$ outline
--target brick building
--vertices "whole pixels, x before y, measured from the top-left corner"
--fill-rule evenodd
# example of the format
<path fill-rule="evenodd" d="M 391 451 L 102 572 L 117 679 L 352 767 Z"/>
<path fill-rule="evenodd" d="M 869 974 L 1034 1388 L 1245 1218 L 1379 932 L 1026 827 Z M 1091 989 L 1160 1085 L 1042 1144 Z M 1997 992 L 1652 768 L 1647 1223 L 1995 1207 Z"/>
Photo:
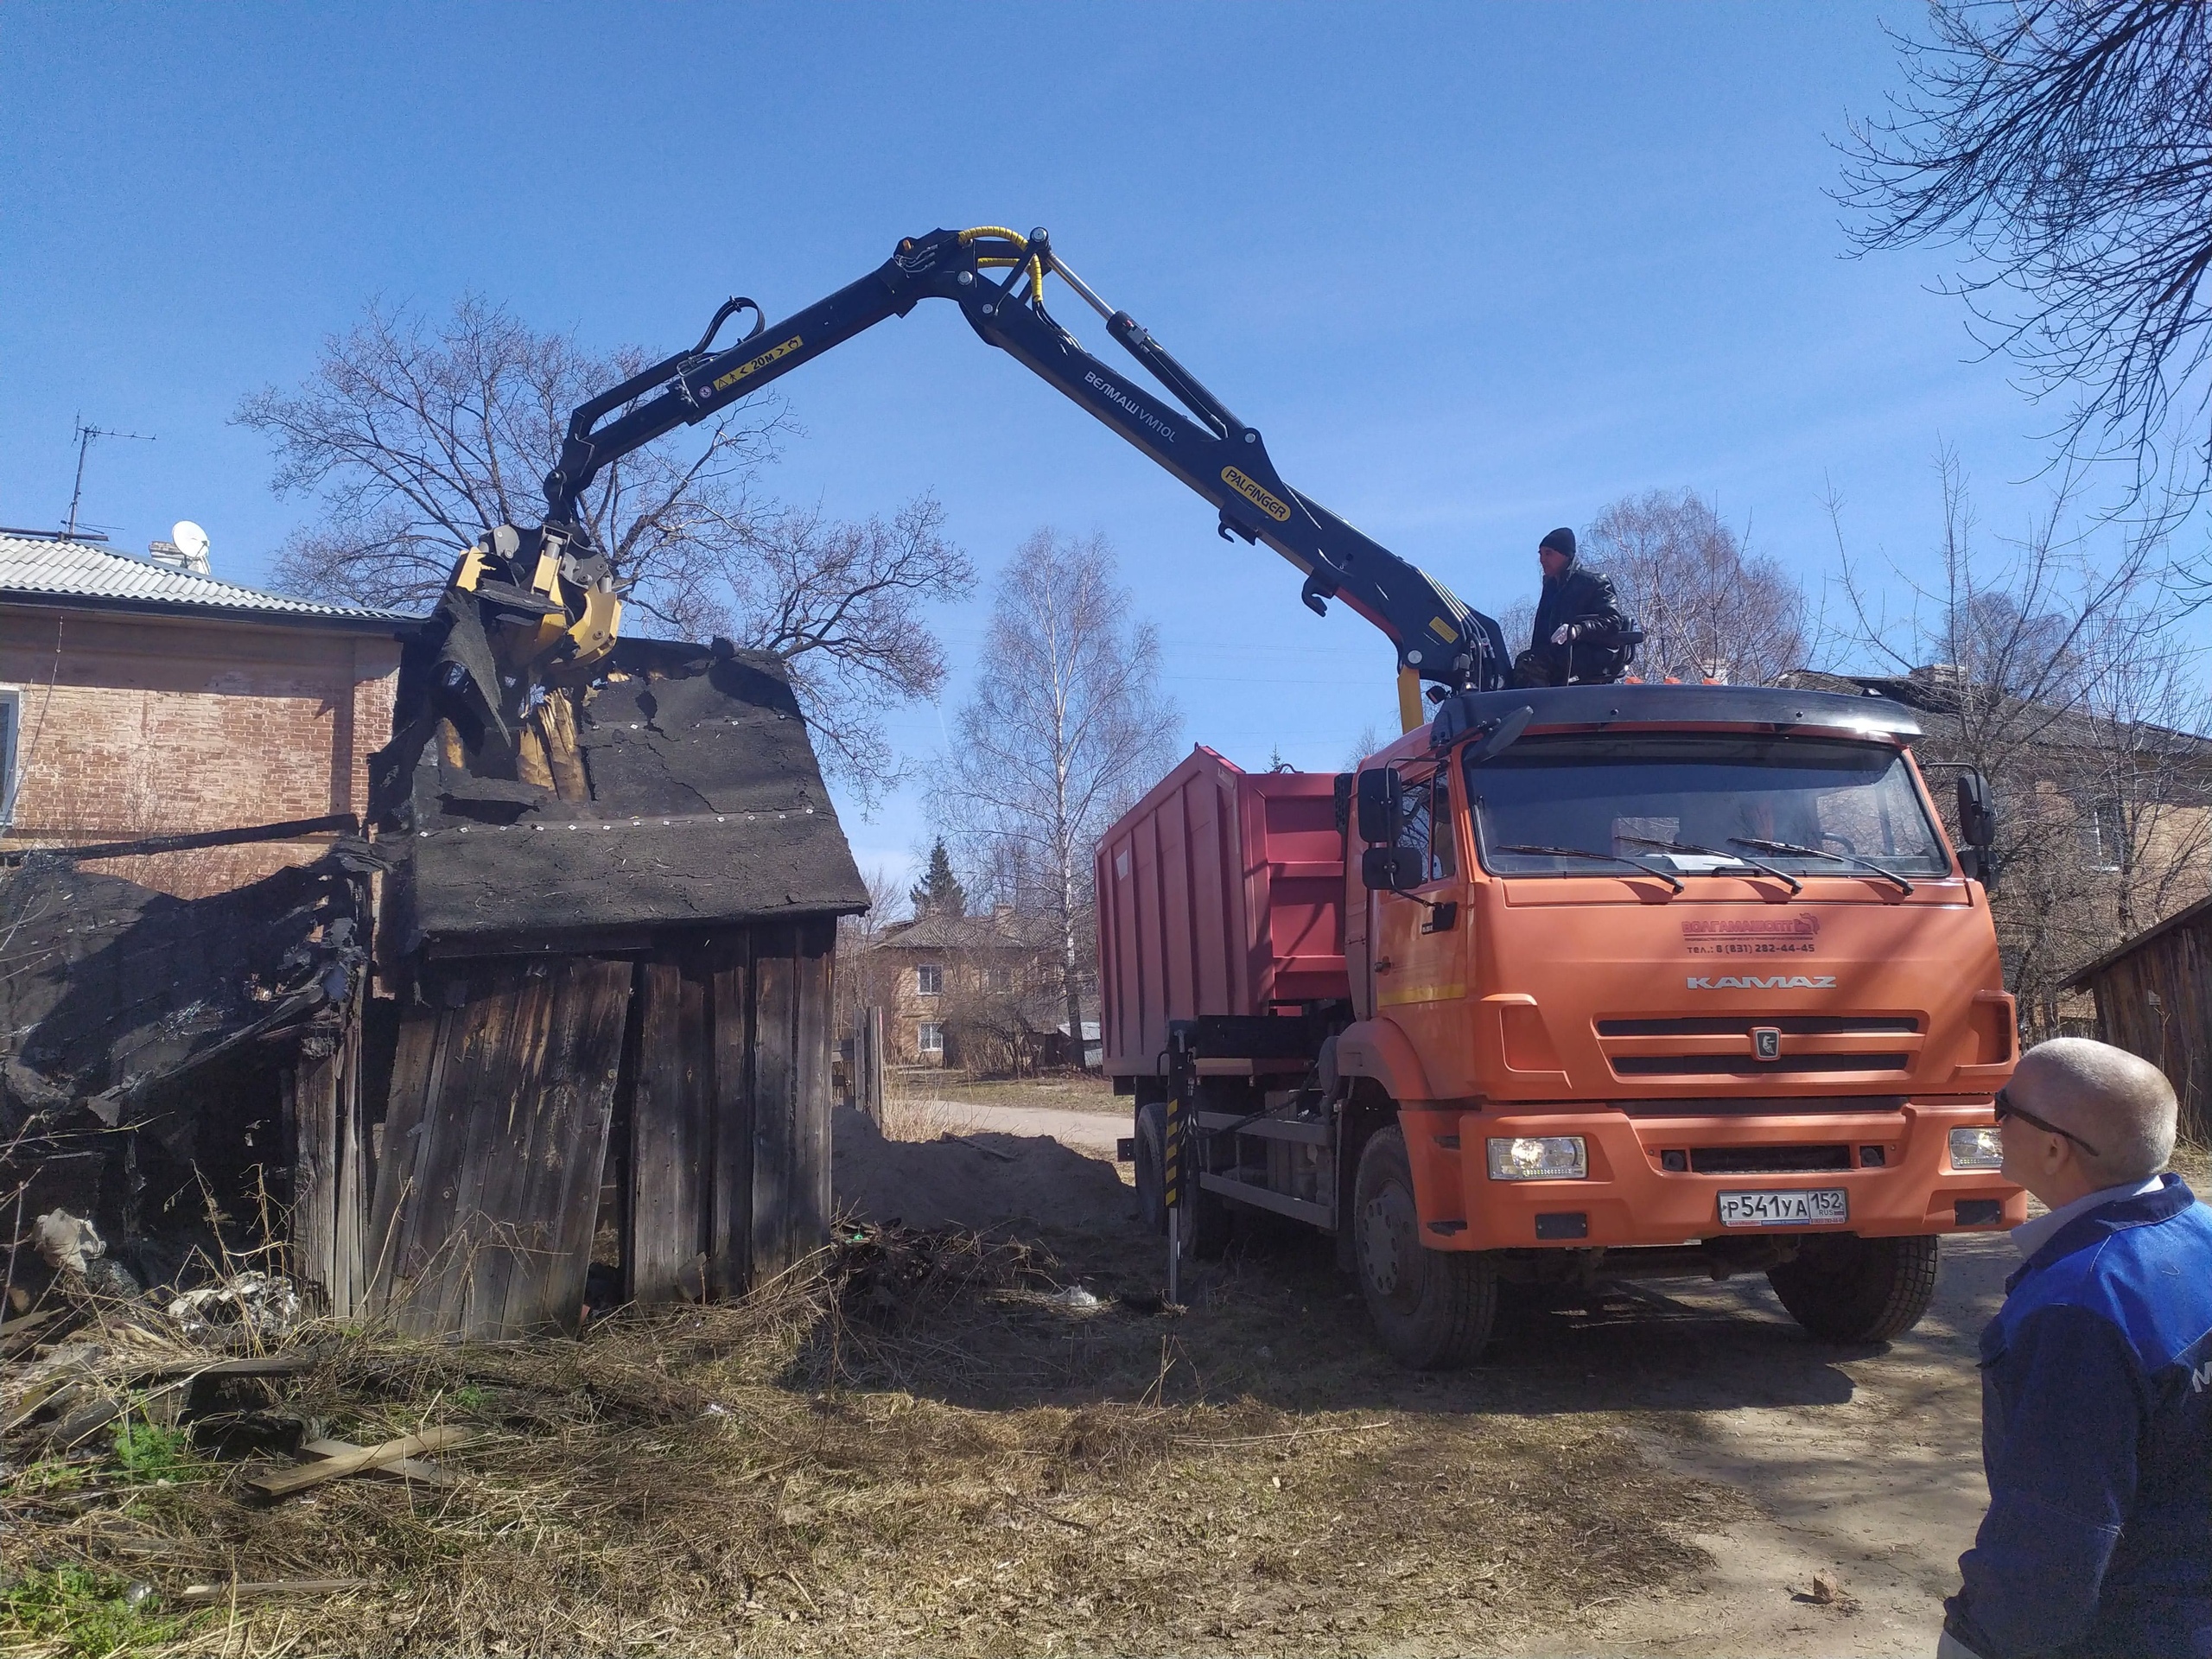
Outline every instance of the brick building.
<path fill-rule="evenodd" d="M 401 646 L 416 625 L 410 617 L 266 593 L 83 542 L 0 534 L 0 846 L 84 845 L 298 821 L 364 810 L 366 757 L 388 741 Z M 188 898 L 227 889 L 319 855 L 327 836 L 105 861 L 103 871 Z"/>
<path fill-rule="evenodd" d="M 1003 905 L 987 914 L 969 916 L 927 912 L 913 921 L 890 925 L 855 967 L 855 978 L 883 1011 L 886 1057 L 893 1064 L 947 1065 L 988 1071 L 1015 1070 L 1065 1060 L 1066 1018 L 1058 925 L 1050 917 L 1020 914 Z M 1095 976 L 1086 970 L 1082 981 L 1085 1007 L 1092 1006 Z M 1086 1019 L 1086 1037 L 1095 1036 L 1095 1025 Z"/>

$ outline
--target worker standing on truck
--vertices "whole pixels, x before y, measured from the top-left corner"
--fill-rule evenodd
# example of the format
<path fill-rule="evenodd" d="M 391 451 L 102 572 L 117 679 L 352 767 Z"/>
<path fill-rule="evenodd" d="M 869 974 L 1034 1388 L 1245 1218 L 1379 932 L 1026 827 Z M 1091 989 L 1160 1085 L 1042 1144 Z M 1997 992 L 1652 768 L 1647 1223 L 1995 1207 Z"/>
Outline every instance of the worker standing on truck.
<path fill-rule="evenodd" d="M 2007 1281 L 2007 1299 L 1980 1338 L 1984 1458 L 1991 1502 L 1973 1548 L 1961 1559 L 1962 1589 L 1948 1600 L 1938 1659 L 2009 1659 L 2029 1655 L 2202 1656 L 2212 1652 L 2212 1214 L 2166 1166 L 2176 1136 L 2177 1096 L 2164 1073 L 2138 1055 L 2085 1039 L 2057 1039 L 2030 1050 L 1996 1101 L 2005 1174 L 2050 1207 L 2012 1234 L 2027 1261 Z"/>
<path fill-rule="evenodd" d="M 1612 582 L 1604 573 L 1578 563 L 1575 533 L 1563 526 L 1548 532 L 1538 546 L 1543 582 L 1529 648 L 1516 659 L 1514 679 L 1516 686 L 1553 686 L 1567 684 L 1570 677 L 1586 679 L 1611 677 L 1602 673 L 1619 648 L 1611 639 L 1625 626 Z"/>

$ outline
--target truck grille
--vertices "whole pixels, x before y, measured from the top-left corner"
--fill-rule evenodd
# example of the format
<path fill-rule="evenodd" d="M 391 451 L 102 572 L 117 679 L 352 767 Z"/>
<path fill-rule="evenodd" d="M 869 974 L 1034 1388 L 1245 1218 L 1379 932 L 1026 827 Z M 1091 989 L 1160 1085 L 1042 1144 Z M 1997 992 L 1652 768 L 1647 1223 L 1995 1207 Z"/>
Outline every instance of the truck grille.
<path fill-rule="evenodd" d="M 1809 1077 L 1854 1073 L 1910 1071 L 1925 1036 L 1917 1015 L 1846 1013 L 1836 1014 L 1731 1013 L 1694 1016 L 1618 1016 L 1601 1018 L 1594 1023 L 1599 1046 L 1617 1077 L 1624 1078 Z M 1771 1059 L 1758 1058 L 1756 1032 L 1777 1033 L 1779 1051 Z"/>
<path fill-rule="evenodd" d="M 1610 1064 L 1619 1077 L 1745 1077 L 1814 1075 L 1843 1072 L 1904 1071 L 1910 1065 L 1910 1056 L 1901 1052 L 1852 1053 L 1785 1056 L 1775 1061 L 1761 1061 L 1747 1057 L 1721 1054 L 1702 1055 L 1613 1056 Z"/>
<path fill-rule="evenodd" d="M 1820 1015 L 1736 1016 L 1737 1015 L 1670 1018 L 1620 1018 L 1599 1020 L 1596 1027 L 1600 1037 L 1662 1037 L 1748 1036 L 1755 1027 L 1775 1027 L 1786 1035 L 1840 1035 L 1914 1033 L 1921 1029 L 1918 1019 L 1911 1016 Z"/>
<path fill-rule="evenodd" d="M 1758 1146 L 1690 1148 L 1689 1160 L 1692 1173 L 1704 1174 L 1754 1174 L 1840 1171 L 1853 1168 L 1850 1147 L 1841 1145 Z"/>
<path fill-rule="evenodd" d="M 1900 1113 L 1907 1103 L 1904 1096 L 1730 1096 L 1629 1099 L 1612 1102 L 1615 1108 L 1630 1117 L 1659 1119 L 1719 1116 L 1783 1116 L 1812 1114 L 1848 1114 L 1887 1115 Z"/>

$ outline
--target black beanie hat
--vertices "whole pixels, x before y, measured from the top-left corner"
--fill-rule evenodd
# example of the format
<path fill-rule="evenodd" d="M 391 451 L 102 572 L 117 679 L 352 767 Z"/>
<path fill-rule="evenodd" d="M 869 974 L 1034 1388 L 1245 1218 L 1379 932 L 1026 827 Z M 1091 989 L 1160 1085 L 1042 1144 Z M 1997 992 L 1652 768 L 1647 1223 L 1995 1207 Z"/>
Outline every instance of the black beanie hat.
<path fill-rule="evenodd" d="M 1540 543 L 1540 550 L 1549 549 L 1562 552 L 1570 561 L 1576 557 L 1576 538 L 1571 528 L 1562 527 L 1548 531 Z"/>

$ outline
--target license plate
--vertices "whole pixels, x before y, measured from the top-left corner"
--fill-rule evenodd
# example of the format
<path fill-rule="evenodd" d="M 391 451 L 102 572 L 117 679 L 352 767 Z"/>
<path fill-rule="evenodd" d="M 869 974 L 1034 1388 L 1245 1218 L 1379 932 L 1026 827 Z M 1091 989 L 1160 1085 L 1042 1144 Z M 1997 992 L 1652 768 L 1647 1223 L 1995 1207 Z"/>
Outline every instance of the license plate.
<path fill-rule="evenodd" d="M 1719 1219 L 1724 1226 L 1815 1225 L 1843 1223 L 1848 1219 L 1847 1192 L 1841 1189 L 1724 1192 L 1719 1195 Z"/>

